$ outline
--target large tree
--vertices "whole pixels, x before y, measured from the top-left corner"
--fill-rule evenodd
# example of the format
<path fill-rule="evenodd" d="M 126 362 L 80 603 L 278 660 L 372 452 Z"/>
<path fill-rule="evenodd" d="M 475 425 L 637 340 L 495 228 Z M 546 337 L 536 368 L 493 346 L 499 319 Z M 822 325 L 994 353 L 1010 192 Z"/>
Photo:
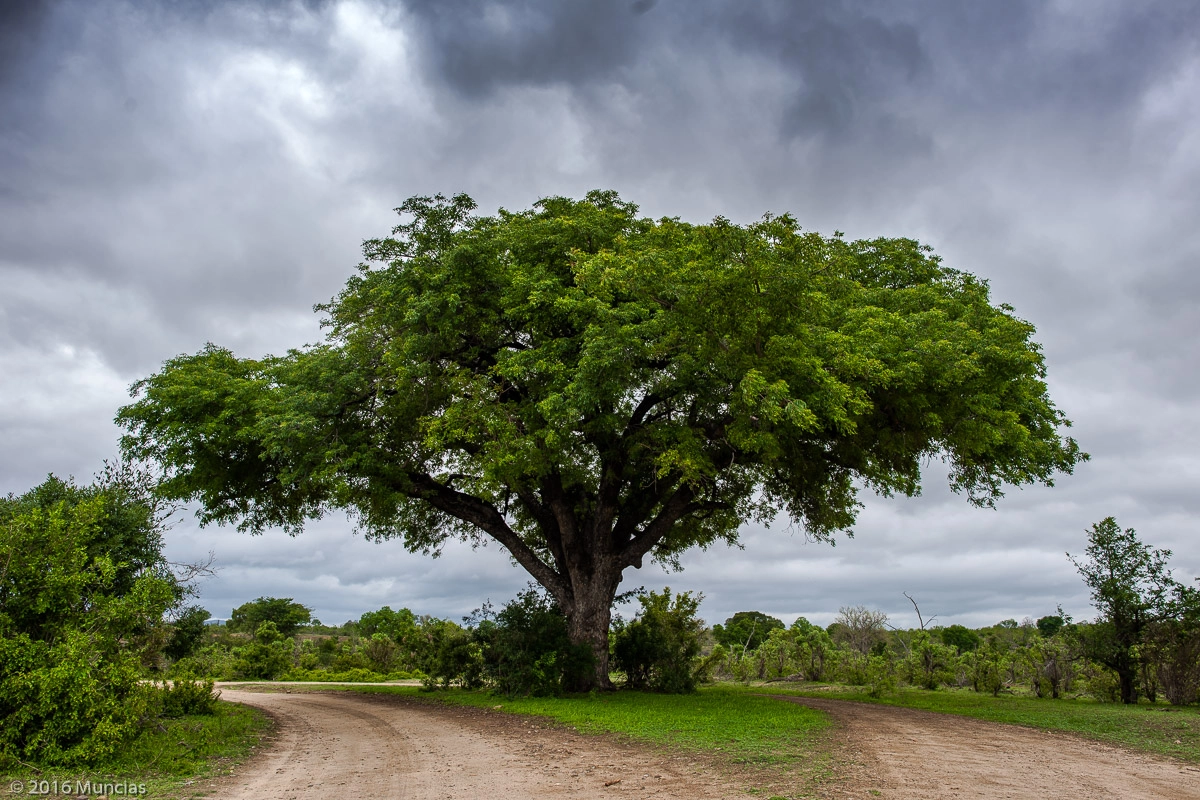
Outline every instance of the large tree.
<path fill-rule="evenodd" d="M 950 467 L 950 484 L 977 505 L 992 505 L 1005 484 L 1049 483 L 1086 456 L 1061 431 L 1069 423 L 1047 396 L 1044 362 L 1031 325 L 990 301 L 986 282 L 943 266 L 928 248 L 908 239 L 848 240 L 805 232 L 786 214 L 741 227 L 721 217 L 706 225 L 638 218 L 636 206 L 599 190 L 580 200 L 547 198 L 526 211 L 479 218 L 467 196 L 408 199 L 392 236 L 364 242 L 365 262 L 324 312 L 327 341 L 279 356 L 247 360 L 215 345 L 168 361 L 160 372 L 133 385 L 134 402 L 119 411 L 126 453 L 161 465 L 165 497 L 199 501 L 201 521 L 234 521 L 251 532 L 278 525 L 293 532 L 332 508 L 347 509 L 368 537 L 401 538 L 410 551 L 436 552 L 448 538 L 497 542 L 553 596 L 569 619 L 571 636 L 595 649 L 598 684 L 607 684 L 609 609 L 624 570 L 651 558 L 672 566 L 688 548 L 736 542 L 741 523 L 787 515 L 818 540 L 851 528 L 863 487 L 884 495 L 919 492 L 922 462 L 941 457 Z"/>

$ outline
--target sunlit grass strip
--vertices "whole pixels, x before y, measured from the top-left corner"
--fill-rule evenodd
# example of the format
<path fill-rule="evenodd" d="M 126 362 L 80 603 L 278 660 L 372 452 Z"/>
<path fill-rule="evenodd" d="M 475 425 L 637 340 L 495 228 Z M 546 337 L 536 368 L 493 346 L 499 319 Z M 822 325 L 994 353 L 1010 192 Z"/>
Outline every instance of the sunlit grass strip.
<path fill-rule="evenodd" d="M 1200 763 L 1200 706 L 1179 707 L 1146 704 L 1130 706 L 1079 699 L 1041 699 L 1033 697 L 1007 696 L 994 697 L 968 690 L 944 689 L 935 691 L 907 688 L 873 699 L 865 691 L 852 687 L 827 687 L 817 690 L 778 688 L 773 685 L 753 687 L 746 692 L 787 694 L 873 703 L 966 716 L 994 722 L 1021 725 L 1046 730 L 1067 732 L 1130 748 Z"/>
<path fill-rule="evenodd" d="M 693 695 L 667 695 L 626 691 L 561 698 L 528 698 L 509 700 L 484 692 L 448 691 L 422 695 L 410 687 L 363 687 L 354 687 L 355 691 L 396 693 L 436 699 L 451 704 L 500 709 L 504 712 L 545 717 L 573 727 L 582 732 L 621 734 L 643 742 L 726 755 L 741 761 L 760 763 L 784 763 L 812 755 L 812 736 L 829 725 L 826 716 L 821 712 L 723 687 L 706 688 Z"/>

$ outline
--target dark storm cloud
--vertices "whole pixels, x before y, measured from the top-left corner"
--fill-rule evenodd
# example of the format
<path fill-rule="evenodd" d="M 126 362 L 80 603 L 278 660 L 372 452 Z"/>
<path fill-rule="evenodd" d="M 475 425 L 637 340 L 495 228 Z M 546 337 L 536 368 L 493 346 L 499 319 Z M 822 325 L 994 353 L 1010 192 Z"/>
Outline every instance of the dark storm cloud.
<path fill-rule="evenodd" d="M 415 0 L 405 4 L 423 33 L 420 46 L 430 70 L 454 90 L 473 98 L 514 86 L 566 85 L 577 88 L 610 82 L 641 92 L 679 84 L 679 74 L 661 69 L 655 55 L 668 52 L 677 65 L 745 57 L 759 61 L 765 73 L 781 72 L 788 83 L 777 118 L 783 138 L 817 136 L 844 141 L 879 129 L 904 137 L 926 133 L 917 122 L 909 129 L 892 101 L 934 88 L 958 109 L 987 117 L 1041 108 L 1062 113 L 1118 115 L 1196 42 L 1200 10 L 1194 3 L 1152 3 L 1093 9 L 1019 1 L 996 4 L 961 3 L 948 0 L 900 4 L 885 2 L 662 2 L 644 16 L 625 2 L 594 3 L 517 0 L 499 2 Z"/>
<path fill-rule="evenodd" d="M 1012 491 L 996 512 L 977 512 L 946 490 L 935 464 L 922 498 L 881 501 L 869 497 L 855 538 L 831 549 L 778 530 L 746 529 L 746 550 L 691 552 L 682 575 L 630 570 L 625 584 L 703 590 L 711 623 L 747 607 L 828 621 L 838 606 L 863 603 L 907 615 L 906 590 L 946 620 L 981 623 L 1051 611 L 1056 597 L 1077 612 L 1088 602 L 1063 551 L 1081 549 L 1085 527 L 1110 513 L 1176 552 L 1181 574 L 1200 573 L 1194 540 L 1200 439 L 1193 421 L 1200 401 L 1200 230 L 1200 120 L 1193 101 L 1200 81 L 1200 13 L 1194 3 L 718 2 L 235 2 L 64 2 L 5 5 L 0 24 L 0 429 L 2 490 L 22 490 L 51 470 L 87 478 L 116 448 L 112 416 L 130 382 L 210 339 L 252 356 L 319 338 L 311 305 L 335 294 L 358 259 L 358 241 L 391 228 L 393 208 L 409 195 L 468 190 L 484 210 L 527 207 L 538 197 L 612 187 L 653 215 L 753 220 L 766 211 L 793 211 L 807 228 L 856 236 L 907 235 L 930 242 L 951 265 L 989 277 L 995 297 L 1037 324 L 1047 354 L 1053 395 L 1094 460 L 1053 490 Z M 336 621 L 387 602 L 451 617 L 512 595 L 526 580 L 499 549 L 452 548 L 438 563 L 351 538 L 345 520 L 325 520 L 299 541 L 180 526 L 170 544 L 178 557 L 216 549 L 227 571 L 204 589 L 218 615 L 257 594 L 294 595 Z"/>
<path fill-rule="evenodd" d="M 0 4 L 0 86 L 5 86 L 19 79 L 28 71 L 31 56 L 38 51 L 41 38 L 52 3 L 47 0 L 11 0 Z"/>
<path fill-rule="evenodd" d="M 509 85 L 586 84 L 609 79 L 618 70 L 637 59 L 657 14 L 653 3 L 605 2 L 529 2 L 521 1 L 496 3 L 478 0 L 408 0 L 406 7 L 420 23 L 425 57 L 453 88 L 473 98 Z"/>

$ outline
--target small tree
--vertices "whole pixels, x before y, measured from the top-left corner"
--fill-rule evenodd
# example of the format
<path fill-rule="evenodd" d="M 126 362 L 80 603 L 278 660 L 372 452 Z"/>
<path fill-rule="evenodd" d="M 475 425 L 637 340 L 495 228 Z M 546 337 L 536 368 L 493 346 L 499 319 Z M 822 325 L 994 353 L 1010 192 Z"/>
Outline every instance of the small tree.
<path fill-rule="evenodd" d="M 979 646 L 981 639 L 978 633 L 959 624 L 955 624 L 938 630 L 942 642 L 946 645 L 954 647 L 959 655 L 974 650 Z"/>
<path fill-rule="evenodd" d="M 1066 616 L 1060 607 L 1057 615 L 1048 615 L 1037 619 L 1036 626 L 1043 637 L 1047 638 L 1051 638 L 1057 635 L 1067 622 Z"/>
<path fill-rule="evenodd" d="M 479 612 L 479 623 L 476 628 L 476 637 L 482 647 L 483 672 L 498 692 L 510 697 L 527 695 L 538 696 L 558 695 L 581 688 L 593 669 L 592 653 L 588 647 L 572 643 L 569 636 L 567 620 L 553 598 L 531 586 L 492 616 L 489 606 Z"/>
<path fill-rule="evenodd" d="M 910 683 L 931 690 L 936 689 L 949 679 L 957 654 L 954 648 L 936 641 L 928 631 L 922 630 L 917 632 L 912 642 L 906 662 Z"/>
<path fill-rule="evenodd" d="M 1157 681 L 1168 701 L 1174 705 L 1183 705 L 1200 701 L 1200 620 L 1193 614 L 1191 618 L 1166 621 L 1158 625 L 1151 631 L 1148 649 L 1152 657 Z"/>
<path fill-rule="evenodd" d="M 1087 559 L 1080 561 L 1068 555 L 1092 591 L 1092 599 L 1101 616 L 1094 624 L 1080 629 L 1080 636 L 1087 656 L 1112 669 L 1118 677 L 1121 702 L 1128 704 L 1137 702 L 1137 684 L 1142 661 L 1139 649 L 1149 626 L 1168 619 L 1178 612 L 1181 587 L 1171 576 L 1167 563 L 1171 555 L 1169 550 L 1151 548 L 1140 541 L 1132 528 L 1122 530 L 1112 516 L 1092 526 L 1088 534 Z"/>
<path fill-rule="evenodd" d="M 207 610 L 198 606 L 190 606 L 177 612 L 171 624 L 172 632 L 168 643 L 162 652 L 173 661 L 177 661 L 194 653 L 202 643 L 207 620 L 212 616 Z"/>
<path fill-rule="evenodd" d="M 247 679 L 273 680 L 289 670 L 293 665 L 294 646 L 292 641 L 283 635 L 273 621 L 265 621 L 260 624 L 254 634 L 253 640 L 234 651 L 235 659 L 234 668 L 239 676 Z"/>
<path fill-rule="evenodd" d="M 715 640 L 729 648 L 739 647 L 747 651 L 753 650 L 766 641 L 772 630 L 781 630 L 786 627 L 781 620 L 758 611 L 739 611 L 725 621 L 724 625 L 715 625 L 712 630 Z"/>
<path fill-rule="evenodd" d="M 806 680 L 819 682 L 825 679 L 827 675 L 826 660 L 835 648 L 834 642 L 827 631 L 811 623 L 805 617 L 798 617 L 790 629 L 794 635 L 795 659 Z"/>
<path fill-rule="evenodd" d="M 299 628 L 311 622 L 311 609 L 289 598 L 259 597 L 232 610 L 227 626 L 228 630 L 255 633 L 264 622 L 272 622 L 279 634 L 288 637 L 294 635 Z"/>

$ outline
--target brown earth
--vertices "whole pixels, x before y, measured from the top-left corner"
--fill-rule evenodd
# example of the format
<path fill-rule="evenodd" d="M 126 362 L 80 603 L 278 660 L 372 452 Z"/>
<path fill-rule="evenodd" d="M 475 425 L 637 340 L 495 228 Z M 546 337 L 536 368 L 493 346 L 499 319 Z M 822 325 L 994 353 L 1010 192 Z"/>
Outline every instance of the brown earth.
<path fill-rule="evenodd" d="M 499 712 L 429 705 L 401 697 L 340 692 L 259 692 L 225 689 L 222 698 L 261 708 L 277 721 L 275 741 L 235 772 L 202 788 L 229 800 L 268 798 L 291 800 L 332 796 L 387 798 L 499 798 L 503 800 L 570 798 L 744 798 L 748 796 L 930 798 L 1129 798 L 1200 799 L 1200 769 L 1069 736 L 927 712 L 820 699 L 782 698 L 828 712 L 836 722 L 824 746 L 831 752 L 789 772 L 729 763 L 719 759 L 631 744 L 616 737 L 582 735 L 562 726 Z"/>
<path fill-rule="evenodd" d="M 223 689 L 221 698 L 263 709 L 276 721 L 276 738 L 264 751 L 229 775 L 203 787 L 223 800 L 296 799 L 325 797 L 408 798 L 415 800 L 485 798 L 500 800 L 571 798 L 745 798 L 749 785 L 698 759 L 619 742 L 609 737 L 588 736 L 531 718 L 478 709 L 441 707 L 390 695 L 366 695 L 349 692 L 259 692 Z"/>
<path fill-rule="evenodd" d="M 830 797 L 875 796 L 908 800 L 946 800 L 950 798 L 1067 800 L 1112 798 L 1122 800 L 1200 800 L 1200 768 L 1068 735 L 932 712 L 825 699 L 777 697 L 829 713 L 837 723 L 834 738 L 842 780 L 825 787 Z"/>

